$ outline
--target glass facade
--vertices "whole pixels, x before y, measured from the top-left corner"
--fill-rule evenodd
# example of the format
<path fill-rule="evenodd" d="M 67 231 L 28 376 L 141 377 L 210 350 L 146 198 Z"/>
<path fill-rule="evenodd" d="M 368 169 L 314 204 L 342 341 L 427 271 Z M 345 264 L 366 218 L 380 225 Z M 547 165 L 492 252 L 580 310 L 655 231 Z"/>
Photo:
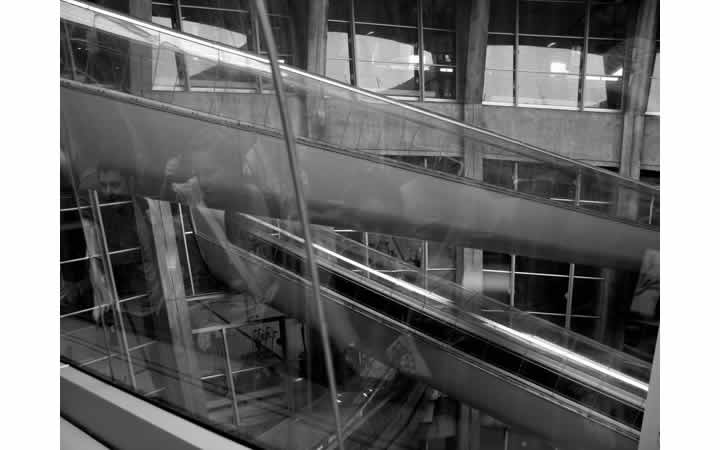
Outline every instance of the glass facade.
<path fill-rule="evenodd" d="M 578 109 L 618 110 L 622 108 L 623 74 L 625 55 L 626 21 L 628 6 L 623 2 L 594 1 L 496 0 L 491 1 L 483 99 L 485 103 Z"/>
<path fill-rule="evenodd" d="M 422 100 L 434 98 L 447 99 L 456 99 L 457 69 L 455 19 L 456 7 L 453 1 L 423 0 L 414 0 L 391 2 L 347 0 L 331 0 L 329 4 L 326 76 L 342 82 L 387 95 L 417 98 Z"/>
<path fill-rule="evenodd" d="M 659 323 L 659 189 L 409 105 L 363 94 L 295 69 L 285 69 L 282 78 L 293 102 L 276 109 L 276 96 L 224 95 L 269 86 L 272 69 L 244 52 L 267 51 L 250 1 L 152 2 L 153 24 L 137 22 L 71 0 L 61 0 L 61 360 L 239 442 L 262 448 L 628 448 L 637 443 L 650 376 L 649 343 Z M 344 78 L 361 87 L 374 77 L 377 92 L 422 99 L 455 97 L 457 12 L 453 2 L 329 2 L 328 71 L 333 60 Z M 561 61 L 568 69 L 566 79 L 606 75 L 605 65 L 590 66 L 591 54 L 600 60 L 614 60 L 613 49 L 597 42 L 622 42 L 622 31 L 609 25 L 623 13 L 605 3 L 518 2 L 490 28 L 498 42 L 513 38 L 512 48 L 487 49 L 499 72 L 552 77 L 546 66 Z M 281 58 L 294 57 L 284 2 L 270 2 Z M 279 111 L 292 115 L 298 164 L 291 164 Z M 480 283 L 457 284 L 473 257 L 464 250 L 480 249 Z M 482 177 L 470 177 L 466 166 L 471 155 L 481 162 Z M 189 87 L 199 95 L 158 95 L 159 90 Z M 466 157 L 427 155 L 438 147 L 443 155 L 458 155 L 453 146 L 463 141 Z M 644 182 L 659 185 L 659 173 L 642 172 Z M 209 38 L 214 43 L 193 41 L 175 29 Z M 318 117 L 324 120 L 322 133 L 309 130 Z M 578 23 L 568 29 L 564 18 L 577 17 Z M 578 94 L 575 107 L 584 108 L 586 98 Z M 367 144 L 384 124 L 375 146 Z M 519 51 L 508 66 L 505 53 Z"/>

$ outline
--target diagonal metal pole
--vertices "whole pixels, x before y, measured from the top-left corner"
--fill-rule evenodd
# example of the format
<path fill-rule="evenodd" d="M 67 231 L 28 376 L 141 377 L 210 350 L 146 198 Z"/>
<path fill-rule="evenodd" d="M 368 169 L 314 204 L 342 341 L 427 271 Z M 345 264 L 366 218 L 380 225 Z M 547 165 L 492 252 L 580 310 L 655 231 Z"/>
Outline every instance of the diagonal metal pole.
<path fill-rule="evenodd" d="M 305 246 L 312 287 L 313 298 L 316 305 L 326 368 L 328 375 L 331 401 L 335 422 L 339 446 L 340 450 L 344 450 L 343 428 L 337 400 L 337 389 L 326 320 L 323 305 L 320 299 L 319 281 L 313 248 L 308 215 L 303 189 L 299 173 L 299 168 L 295 138 L 287 110 L 287 102 L 279 68 L 277 50 L 267 12 L 263 0 L 255 0 L 260 24 L 266 41 L 272 73 L 275 92 L 281 117 L 292 180 L 297 201 L 301 225 L 305 236 Z"/>

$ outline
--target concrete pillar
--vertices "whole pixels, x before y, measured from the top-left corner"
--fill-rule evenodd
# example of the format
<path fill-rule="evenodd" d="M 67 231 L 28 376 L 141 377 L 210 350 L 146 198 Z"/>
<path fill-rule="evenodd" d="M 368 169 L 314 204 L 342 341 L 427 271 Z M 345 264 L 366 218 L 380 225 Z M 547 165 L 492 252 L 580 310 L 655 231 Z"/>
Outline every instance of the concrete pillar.
<path fill-rule="evenodd" d="M 326 59 L 328 24 L 328 0 L 308 0 L 307 17 L 307 71 L 321 75 L 326 75 Z M 320 139 L 324 136 L 327 119 L 325 103 L 320 92 L 312 90 L 306 98 L 306 113 L 308 120 L 308 137 Z"/>
<path fill-rule="evenodd" d="M 657 11 L 659 4 L 659 0 L 641 0 L 638 6 L 634 31 L 628 39 L 630 46 L 629 60 L 626 65 L 627 70 L 624 101 L 623 128 L 620 156 L 620 174 L 634 178 L 639 178 L 641 157 L 645 124 L 645 113 L 647 106 L 656 45 L 655 34 Z"/>
<path fill-rule="evenodd" d="M 458 50 L 463 52 L 458 58 L 460 68 L 464 67 L 464 75 L 458 87 L 458 92 L 464 103 L 463 112 L 463 121 L 482 126 L 481 113 L 490 8 L 490 0 L 470 0 L 457 4 L 458 30 Z M 483 253 L 482 249 L 464 248 L 458 253 L 457 268 L 457 279 L 464 287 L 479 291 L 483 291 Z M 458 450 L 468 450 L 478 447 L 478 433 L 481 426 L 480 412 L 466 405 L 460 403 L 458 412 L 457 445 Z M 464 176 L 480 180 L 483 178 L 483 146 L 469 139 L 464 139 Z"/>

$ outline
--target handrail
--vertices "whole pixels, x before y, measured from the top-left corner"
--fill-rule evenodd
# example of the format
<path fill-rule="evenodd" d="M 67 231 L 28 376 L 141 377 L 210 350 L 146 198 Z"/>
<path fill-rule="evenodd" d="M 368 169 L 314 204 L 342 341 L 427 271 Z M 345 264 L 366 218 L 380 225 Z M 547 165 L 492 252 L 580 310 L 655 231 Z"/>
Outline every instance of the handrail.
<path fill-rule="evenodd" d="M 284 64 L 280 64 L 281 71 L 291 73 L 379 101 L 454 126 L 520 147 L 524 150 L 540 155 L 546 160 L 555 163 L 560 162 L 588 170 L 618 180 L 624 184 L 640 187 L 658 195 L 660 191 L 659 187 L 655 186 L 599 168 L 590 164 L 561 155 L 532 145 L 434 112 L 353 86 L 347 85 L 334 80 L 293 67 Z M 270 76 L 270 61 L 256 54 L 250 53 L 212 41 L 183 33 L 93 5 L 76 0 L 59 0 L 63 3 L 86 9 L 133 25 L 146 28 L 183 40 L 199 44 L 234 55 L 250 59 L 268 66 L 264 68 Z"/>

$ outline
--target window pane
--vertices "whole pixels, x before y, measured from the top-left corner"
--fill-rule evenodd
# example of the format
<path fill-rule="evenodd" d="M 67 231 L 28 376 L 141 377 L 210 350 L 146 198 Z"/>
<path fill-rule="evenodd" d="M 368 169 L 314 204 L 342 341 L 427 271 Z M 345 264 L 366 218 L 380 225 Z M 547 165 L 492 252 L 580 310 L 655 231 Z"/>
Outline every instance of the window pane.
<path fill-rule="evenodd" d="M 447 269 L 455 267 L 456 247 L 446 243 L 429 241 L 428 244 L 428 269 L 440 268 Z"/>
<path fill-rule="evenodd" d="M 146 293 L 148 289 L 145 273 L 143 269 L 142 254 L 139 250 L 119 254 L 111 255 L 112 268 L 118 295 L 120 299 L 126 298 Z"/>
<path fill-rule="evenodd" d="M 121 205 L 103 206 L 101 209 L 102 217 L 108 248 L 110 252 L 138 247 L 139 242 L 133 204 L 123 204 Z"/>
<path fill-rule="evenodd" d="M 624 41 L 604 40 L 591 40 L 588 41 L 588 52 L 586 64 L 587 66 L 586 73 L 594 75 L 604 75 L 618 77 L 623 76 L 623 64 L 625 53 Z"/>
<path fill-rule="evenodd" d="M 407 25 L 417 25 L 417 0 L 397 0 L 393 1 L 375 0 L 355 1 L 356 15 L 356 21 L 388 24 Z"/>
<path fill-rule="evenodd" d="M 505 35 L 494 35 L 490 34 L 488 37 L 488 42 L 486 54 L 486 68 L 491 69 L 498 69 L 513 70 L 514 37 Z"/>
<path fill-rule="evenodd" d="M 518 75 L 519 104 L 530 104 L 556 106 L 577 107 L 578 101 L 579 77 L 572 75 L 548 74 L 520 73 Z"/>
<path fill-rule="evenodd" d="M 485 74 L 483 94 L 483 101 L 490 102 L 513 104 L 513 71 L 508 71 L 486 70 Z"/>
<path fill-rule="evenodd" d="M 376 63 L 357 61 L 358 79 L 358 86 L 373 91 L 385 93 L 391 95 L 402 95 L 419 96 L 419 74 L 416 65 L 410 64 L 380 63 Z"/>
<path fill-rule="evenodd" d="M 589 32 L 591 37 L 602 37 L 625 38 L 626 22 L 628 11 L 627 5 L 622 2 L 616 2 L 605 4 L 593 4 L 590 13 L 590 30 Z"/>
<path fill-rule="evenodd" d="M 489 251 L 483 251 L 483 269 L 499 270 L 503 270 L 510 271 L 511 260 L 511 256 L 509 254 L 497 253 Z"/>
<path fill-rule="evenodd" d="M 348 84 L 352 84 L 351 82 L 350 67 L 350 60 L 326 60 L 326 77 Z"/>
<path fill-rule="evenodd" d="M 532 275 L 523 275 L 517 274 L 515 280 L 515 306 L 522 310 L 536 312 L 542 312 L 564 314 L 566 309 L 566 300 L 568 284 L 568 278 L 547 277 Z"/>
<path fill-rule="evenodd" d="M 213 8 L 234 9 L 238 9 L 246 11 L 250 11 L 249 10 L 248 0 L 182 0 L 182 6 L 201 6 Z"/>
<path fill-rule="evenodd" d="M 650 94 L 648 102 L 647 112 L 652 113 L 660 113 L 660 80 L 655 78 L 650 80 Z"/>
<path fill-rule="evenodd" d="M 328 10 L 328 19 L 345 20 L 350 20 L 350 0 L 330 0 Z"/>
<path fill-rule="evenodd" d="M 60 260 L 63 261 L 80 258 L 86 256 L 86 247 L 85 238 L 79 212 L 77 211 L 60 212 Z"/>
<path fill-rule="evenodd" d="M 328 25 L 327 48 L 327 59 L 348 59 L 350 56 L 349 50 L 350 46 L 349 28 L 349 24 L 345 23 L 329 22 Z"/>
<path fill-rule="evenodd" d="M 567 276 L 569 275 L 569 263 L 538 259 L 519 255 L 516 258 L 516 272 L 523 272 L 547 274 L 555 274 Z"/>
<path fill-rule="evenodd" d="M 570 73 L 575 74 L 580 73 L 580 67 L 582 48 L 582 39 L 566 39 L 535 37 L 521 37 L 519 39 L 518 69 L 522 71 L 527 71 L 546 72 L 564 74 Z"/>
<path fill-rule="evenodd" d="M 423 0 L 423 26 L 428 27 L 450 29 L 455 29 L 455 17 L 456 9 L 454 0 Z"/>
<path fill-rule="evenodd" d="M 182 8 L 183 21 L 182 26 L 184 32 L 222 43 L 242 50 L 255 51 L 255 49 L 251 35 L 250 13 L 221 11 L 190 8 Z"/>
<path fill-rule="evenodd" d="M 585 78 L 584 95 L 584 106 L 588 108 L 617 109 L 621 109 L 622 95 L 622 78 L 603 76 L 588 76 Z"/>
<path fill-rule="evenodd" d="M 519 15 L 519 32 L 522 34 L 534 34 L 564 36 L 576 36 L 580 37 L 584 36 L 585 10 L 584 2 L 571 3 L 565 2 L 553 2 L 521 1 Z"/>
<path fill-rule="evenodd" d="M 378 61 L 410 64 L 419 62 L 419 57 L 417 54 L 417 30 L 411 29 L 366 25 L 358 25 L 356 28 L 356 34 L 357 58 L 361 61 Z M 428 51 L 425 54 L 426 59 L 431 60 L 430 55 Z"/>
<path fill-rule="evenodd" d="M 456 51 L 455 42 L 456 36 L 454 32 L 432 31 L 424 31 L 424 64 L 431 64 L 454 65 L 456 61 Z"/>
<path fill-rule="evenodd" d="M 483 271 L 483 293 L 489 297 L 507 304 L 510 304 L 510 273 L 504 273 Z"/>
<path fill-rule="evenodd" d="M 170 6 L 152 4 L 152 23 L 169 28 L 173 28 L 173 8 Z"/>
<path fill-rule="evenodd" d="M 655 78 L 659 78 L 660 76 L 660 42 L 656 43 L 656 53 L 653 68 L 652 77 Z"/>
<path fill-rule="evenodd" d="M 78 262 L 62 264 L 60 267 L 60 281 L 61 285 L 60 294 L 60 310 L 61 314 L 67 314 L 89 308 L 94 306 L 93 293 L 93 287 L 90 279 L 89 264 L 89 260 L 78 261 Z"/>
<path fill-rule="evenodd" d="M 280 56 L 292 55 L 294 53 L 293 48 L 293 30 L 291 21 L 289 17 L 277 16 L 271 15 L 269 17 L 273 35 L 275 39 L 278 52 Z M 267 47 L 264 36 L 261 32 L 260 37 L 260 48 L 262 52 L 267 52 Z"/>
<path fill-rule="evenodd" d="M 515 162 L 511 161 L 484 159 L 483 162 L 483 181 L 490 184 L 504 187 L 512 190 L 514 186 L 513 179 L 514 168 Z"/>
<path fill-rule="evenodd" d="M 435 277 L 441 278 L 450 281 L 454 282 L 456 281 L 455 276 L 455 270 L 433 270 L 428 272 L 429 275 Z"/>
<path fill-rule="evenodd" d="M 426 66 L 425 75 L 425 96 L 428 97 L 452 99 L 456 96 L 455 86 L 456 82 L 456 71 L 455 67 L 439 66 Z"/>
<path fill-rule="evenodd" d="M 499 0 L 492 0 L 490 8 L 489 29 L 490 32 L 496 32 L 515 33 L 515 1 Z"/>
<path fill-rule="evenodd" d="M 544 198 L 563 199 L 575 199 L 575 174 L 569 171 L 562 170 L 536 163 L 532 163 L 518 162 L 518 174 L 517 187 L 518 191 L 539 196 Z"/>
<path fill-rule="evenodd" d="M 152 48 L 152 75 L 153 89 L 176 89 L 184 85 L 184 81 L 181 77 L 178 68 L 179 54 L 171 49 L 159 48 Z"/>
<path fill-rule="evenodd" d="M 579 279 L 575 278 L 573 285 L 572 314 L 587 315 L 597 315 L 599 303 L 601 297 L 603 280 L 595 280 Z"/>

